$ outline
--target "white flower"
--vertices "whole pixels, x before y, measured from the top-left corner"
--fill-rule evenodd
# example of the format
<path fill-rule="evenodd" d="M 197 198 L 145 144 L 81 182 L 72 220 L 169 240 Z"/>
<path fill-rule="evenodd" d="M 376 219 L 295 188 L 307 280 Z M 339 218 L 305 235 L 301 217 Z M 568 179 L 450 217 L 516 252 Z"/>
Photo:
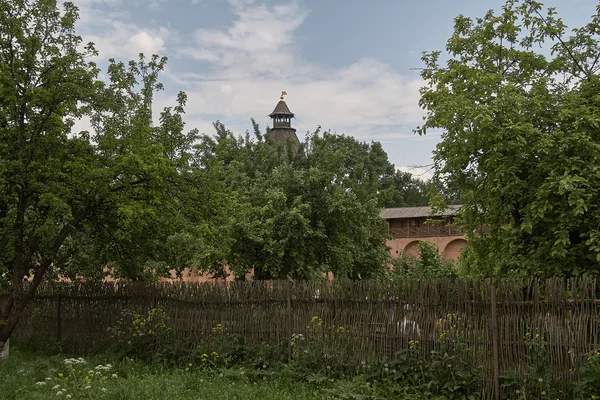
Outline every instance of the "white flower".
<path fill-rule="evenodd" d="M 113 375 L 112 373 L 112 378 L 118 378 L 118 376 L 115 372 Z"/>
<path fill-rule="evenodd" d="M 105 388 L 101 388 L 102 393 L 103 392 L 106 392 L 108 390 Z"/>
<path fill-rule="evenodd" d="M 189 363 L 188 366 L 191 367 L 194 365 L 191 363 Z"/>
<path fill-rule="evenodd" d="M 538 382 L 543 382 L 543 380 L 544 379 L 540 378 L 539 377 Z"/>
<path fill-rule="evenodd" d="M 62 395 L 64 393 L 61 391 L 59 391 L 55 394 L 58 396 Z"/>
<path fill-rule="evenodd" d="M 39 381 L 41 382 L 36 382 L 37 387 L 38 386 L 42 386 L 46 385 L 46 382 L 44 381 Z"/>
<path fill-rule="evenodd" d="M 73 395 L 68 394 L 67 393 L 66 398 L 70 399 L 72 396 Z"/>
<path fill-rule="evenodd" d="M 53 379 L 50 377 L 45 378 L 46 381 L 49 381 Z"/>
<path fill-rule="evenodd" d="M 85 386 L 85 389 L 91 389 L 91 387 L 92 386 L 89 385 Z"/>
<path fill-rule="evenodd" d="M 88 374 L 92 375 L 95 373 L 93 372 L 95 371 L 91 370 L 87 372 L 89 373 Z"/>
<path fill-rule="evenodd" d="M 56 384 L 58 385 L 56 385 L 51 389 L 56 390 L 60 388 L 60 385 Z"/>

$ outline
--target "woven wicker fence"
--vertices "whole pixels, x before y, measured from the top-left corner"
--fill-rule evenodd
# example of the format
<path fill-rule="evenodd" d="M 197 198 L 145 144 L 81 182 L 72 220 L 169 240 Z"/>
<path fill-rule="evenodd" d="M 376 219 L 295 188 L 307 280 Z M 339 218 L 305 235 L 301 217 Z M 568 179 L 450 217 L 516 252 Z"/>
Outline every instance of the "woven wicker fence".
<path fill-rule="evenodd" d="M 541 337 L 548 365 L 565 385 L 577 378 L 575 374 L 584 354 L 599 347 L 599 302 L 596 279 L 550 280 L 501 279 L 497 280 L 445 280 L 390 282 L 385 281 L 235 282 L 224 285 L 185 283 L 77 283 L 47 285 L 41 289 L 23 317 L 13 337 L 14 342 L 39 347 L 58 342 L 76 351 L 99 351 L 110 345 L 111 338 L 106 331 L 118 322 L 122 312 L 127 309 L 146 316 L 152 308 L 160 308 L 168 315 L 174 341 L 192 342 L 221 323 L 230 333 L 241 335 L 248 344 L 257 343 L 286 344 L 294 334 L 305 334 L 314 316 L 321 320 L 327 355 L 342 353 L 347 361 L 359 363 L 373 358 L 392 358 L 397 351 L 408 348 L 411 340 L 420 341 L 419 350 L 424 358 L 439 344 L 440 335 L 449 332 L 469 348 L 464 357 L 470 357 L 484 378 L 481 389 L 484 397 L 493 398 L 498 388 L 498 377 L 511 369 L 523 378 L 527 372 L 524 367 L 530 360 L 532 348 L 523 338 L 529 333 Z M 341 326 L 344 333 L 336 336 Z"/>

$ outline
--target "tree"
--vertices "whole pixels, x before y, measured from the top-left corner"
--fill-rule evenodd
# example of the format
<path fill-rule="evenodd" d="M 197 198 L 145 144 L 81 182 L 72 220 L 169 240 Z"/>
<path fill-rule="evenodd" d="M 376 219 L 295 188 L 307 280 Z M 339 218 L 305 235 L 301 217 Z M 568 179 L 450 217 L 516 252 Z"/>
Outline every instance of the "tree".
<path fill-rule="evenodd" d="M 182 134 L 181 115 L 186 97 L 180 94 L 176 108 L 163 111 L 159 127 L 152 127 L 152 94 L 162 87 L 156 79 L 166 60 L 155 56 L 147 62 L 141 55 L 139 61 L 126 65 L 112 61 L 108 69 L 109 83 L 97 80 L 98 68 L 85 58 L 97 54 L 90 43 L 80 52 L 81 38 L 75 34 L 74 25 L 78 17 L 77 8 L 66 2 L 62 13 L 53 0 L 26 1 L 12 0 L 0 2 L 0 150 L 0 282 L 8 291 L 8 298 L 0 311 L 0 347 L 11 335 L 22 312 L 48 274 L 97 275 L 102 266 L 97 262 L 83 268 L 75 258 L 83 253 L 71 251 L 83 243 L 91 256 L 97 255 L 99 240 L 103 243 L 107 261 L 123 259 L 121 273 L 138 277 L 140 271 L 122 271 L 129 266 L 140 267 L 158 238 L 169 234 L 161 225 L 173 209 L 170 195 L 173 185 L 185 171 L 193 134 Z M 85 115 L 91 116 L 93 132 L 73 132 L 74 120 Z"/>
<path fill-rule="evenodd" d="M 253 269 L 255 279 L 310 279 L 331 271 L 337 276 L 361 278 L 382 274 L 387 258 L 385 243 L 388 227 L 379 216 L 381 184 L 382 177 L 394 172 L 379 144 L 365 144 L 345 136 L 316 132 L 308 137 L 305 144 L 294 151 L 270 142 L 254 124 L 254 136 L 237 137 L 218 122 L 215 137 L 204 135 L 197 146 L 200 169 L 219 171 L 229 190 L 233 217 L 220 227 L 227 237 L 224 241 L 221 237 L 220 255 L 215 260 L 226 260 L 235 275 L 242 276 Z M 221 263 L 213 266 L 219 272 Z"/>
<path fill-rule="evenodd" d="M 472 247 L 471 258 L 485 274 L 523 274 L 541 276 L 561 276 L 597 275 L 600 256 L 600 210 L 598 203 L 600 188 L 598 117 L 600 104 L 598 71 L 599 57 L 600 8 L 588 24 L 567 35 L 566 28 L 553 9 L 545 10 L 536 0 L 507 1 L 499 15 L 490 10 L 484 17 L 473 20 L 462 15 L 455 19 L 454 31 L 446 46 L 448 60 L 441 66 L 439 51 L 424 54 L 425 68 L 421 76 L 428 82 L 421 90 L 420 104 L 427 112 L 425 122 L 417 131 L 422 134 L 435 127 L 443 130 L 442 139 L 434 152 L 435 178 L 452 193 L 457 193 L 463 203 L 458 220 Z"/>
<path fill-rule="evenodd" d="M 428 182 L 415 178 L 408 172 L 396 171 L 390 178 L 389 177 L 383 185 L 388 187 L 387 196 L 384 200 L 385 207 L 403 207 L 428 206 L 428 192 L 430 185 Z"/>

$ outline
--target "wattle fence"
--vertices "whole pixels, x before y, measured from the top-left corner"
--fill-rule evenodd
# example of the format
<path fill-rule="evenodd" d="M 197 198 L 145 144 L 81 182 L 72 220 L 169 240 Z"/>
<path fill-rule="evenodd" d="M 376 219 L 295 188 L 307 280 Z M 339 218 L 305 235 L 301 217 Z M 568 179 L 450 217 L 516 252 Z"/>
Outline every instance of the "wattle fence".
<path fill-rule="evenodd" d="M 517 379 L 524 379 L 528 373 L 527 367 L 542 348 L 547 365 L 557 379 L 566 385 L 577 378 L 577 371 L 587 353 L 600 347 L 599 326 L 600 302 L 595 279 L 558 279 L 540 280 L 514 279 L 474 280 L 387 281 L 233 282 L 226 284 L 168 283 L 146 284 L 125 282 L 52 284 L 41 288 L 23 317 L 12 339 L 13 343 L 41 348 L 59 342 L 66 348 L 82 352 L 100 351 L 111 344 L 110 328 L 118 325 L 125 309 L 146 316 L 154 307 L 163 310 L 169 318 L 168 322 L 175 342 L 189 343 L 211 333 L 219 323 L 231 334 L 239 334 L 247 344 L 269 343 L 291 351 L 291 337 L 310 336 L 311 323 L 317 316 L 323 337 L 324 352 L 330 356 L 337 354 L 349 362 L 359 363 L 375 358 L 393 358 L 397 352 L 419 342 L 417 349 L 423 357 L 429 357 L 444 339 L 466 345 L 461 357 L 469 357 L 484 378 L 481 389 L 484 397 L 494 399 L 500 377 L 512 371 Z"/>

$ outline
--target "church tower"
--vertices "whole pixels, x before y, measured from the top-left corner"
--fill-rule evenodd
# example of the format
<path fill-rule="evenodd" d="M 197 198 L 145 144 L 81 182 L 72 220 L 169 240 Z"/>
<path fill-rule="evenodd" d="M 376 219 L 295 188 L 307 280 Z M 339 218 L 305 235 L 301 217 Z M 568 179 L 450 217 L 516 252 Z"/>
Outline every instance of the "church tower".
<path fill-rule="evenodd" d="M 272 141 L 278 144 L 286 144 L 290 139 L 295 147 L 300 144 L 296 134 L 296 129 L 291 127 L 291 119 L 295 117 L 295 116 L 290 110 L 284 100 L 284 95 L 288 95 L 284 90 L 281 95 L 280 100 L 273 111 L 269 116 L 274 121 L 268 135 Z"/>

